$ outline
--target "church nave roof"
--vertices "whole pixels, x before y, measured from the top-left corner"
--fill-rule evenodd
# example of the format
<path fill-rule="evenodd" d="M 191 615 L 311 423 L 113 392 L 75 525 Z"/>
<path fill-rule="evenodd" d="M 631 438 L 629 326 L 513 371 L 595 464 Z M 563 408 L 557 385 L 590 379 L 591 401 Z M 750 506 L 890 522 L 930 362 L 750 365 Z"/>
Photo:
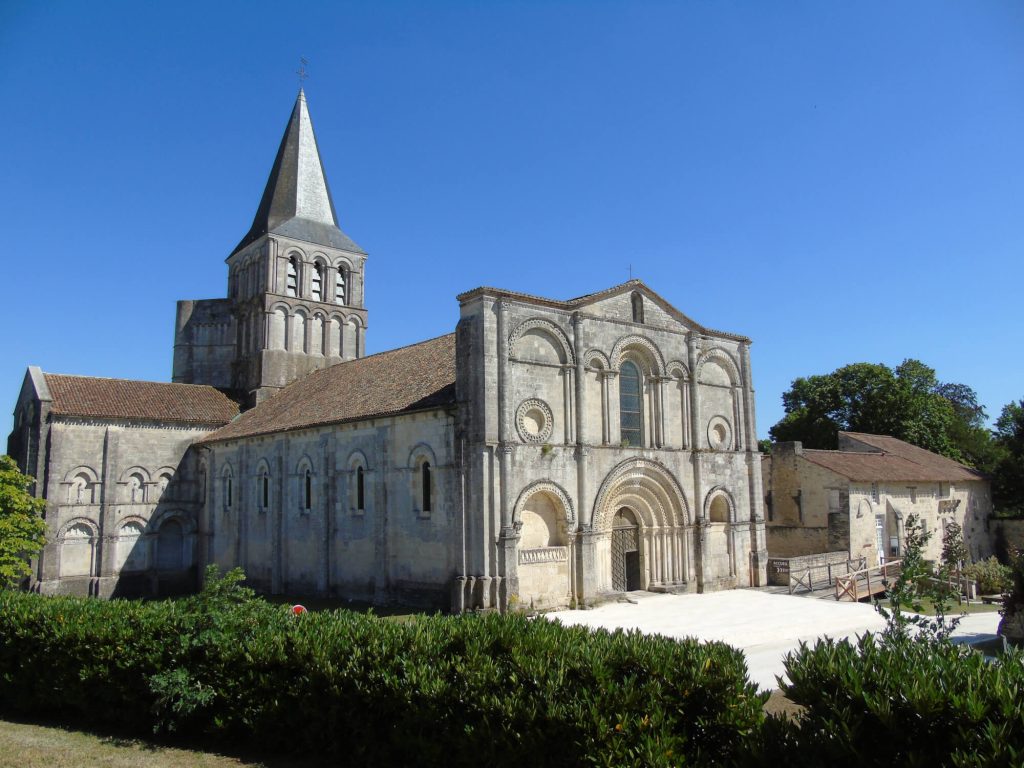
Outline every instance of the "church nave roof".
<path fill-rule="evenodd" d="M 203 442 L 212 442 L 396 414 L 411 411 L 455 404 L 456 356 L 455 333 L 407 346 L 340 363 L 315 372 L 289 385 L 224 427 L 205 437 Z"/>

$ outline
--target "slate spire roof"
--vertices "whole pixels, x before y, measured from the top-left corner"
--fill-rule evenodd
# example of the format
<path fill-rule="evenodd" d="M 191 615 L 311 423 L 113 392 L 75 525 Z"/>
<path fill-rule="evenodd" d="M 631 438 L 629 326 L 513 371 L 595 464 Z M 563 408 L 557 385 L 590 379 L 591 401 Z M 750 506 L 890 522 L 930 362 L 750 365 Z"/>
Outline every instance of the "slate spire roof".
<path fill-rule="evenodd" d="M 304 92 L 300 89 L 251 228 L 232 253 L 237 252 L 267 233 L 273 233 L 313 243 L 325 245 L 357 253 L 365 252 L 340 230 L 309 113 Z"/>

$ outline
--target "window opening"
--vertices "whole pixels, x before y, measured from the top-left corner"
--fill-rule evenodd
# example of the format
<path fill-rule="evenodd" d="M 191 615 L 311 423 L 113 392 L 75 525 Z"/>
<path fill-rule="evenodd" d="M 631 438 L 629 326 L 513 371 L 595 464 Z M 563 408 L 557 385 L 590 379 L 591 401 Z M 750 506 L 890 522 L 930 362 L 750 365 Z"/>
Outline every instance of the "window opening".
<path fill-rule="evenodd" d="M 422 479 L 422 510 L 425 512 L 432 512 L 432 507 L 431 495 L 432 487 L 431 468 L 429 462 L 424 462 L 421 469 Z"/>
<path fill-rule="evenodd" d="M 288 260 L 287 268 L 286 289 L 286 296 L 295 297 L 298 295 L 297 287 L 298 283 L 298 265 L 294 256 Z"/>
<path fill-rule="evenodd" d="M 306 469 L 304 475 L 304 499 L 303 506 L 305 510 L 310 510 L 312 505 L 311 503 L 312 487 L 311 473 L 309 469 Z"/>
<path fill-rule="evenodd" d="M 634 323 L 644 323 L 644 314 L 643 299 L 640 293 L 633 293 L 631 297 L 632 309 L 632 318 Z"/>
<path fill-rule="evenodd" d="M 642 446 L 642 413 L 640 372 L 636 365 L 630 361 L 624 361 L 620 369 L 620 419 L 621 437 L 624 443 L 635 446 Z"/>
<path fill-rule="evenodd" d="M 262 507 L 265 509 L 269 507 L 269 477 L 267 472 L 265 469 L 262 474 Z"/>
<path fill-rule="evenodd" d="M 356 471 L 356 507 L 359 511 L 364 509 L 364 495 L 365 491 L 364 478 L 364 472 L 363 467 L 359 466 Z"/>
<path fill-rule="evenodd" d="M 344 269 L 339 267 L 336 274 L 335 291 L 335 303 L 341 305 L 346 305 L 346 279 Z"/>
<path fill-rule="evenodd" d="M 315 264 L 314 267 L 311 280 L 312 282 L 312 298 L 317 301 L 322 301 L 322 289 L 323 267 L 319 264 Z"/>

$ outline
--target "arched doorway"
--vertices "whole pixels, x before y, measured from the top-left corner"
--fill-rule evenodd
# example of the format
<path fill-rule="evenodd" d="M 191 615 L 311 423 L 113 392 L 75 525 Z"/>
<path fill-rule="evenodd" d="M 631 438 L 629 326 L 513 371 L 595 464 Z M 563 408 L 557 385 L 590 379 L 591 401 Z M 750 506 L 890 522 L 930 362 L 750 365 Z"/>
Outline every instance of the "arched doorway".
<path fill-rule="evenodd" d="M 611 539 L 611 560 L 612 590 L 622 592 L 642 589 L 640 553 L 640 536 L 639 525 L 635 515 L 628 507 L 622 507 L 616 514 L 613 520 Z"/>
<path fill-rule="evenodd" d="M 582 560 L 584 570 L 581 575 L 584 599 L 591 595 L 634 589 L 665 591 L 688 590 L 697 586 L 694 551 L 695 537 L 688 506 L 679 483 L 667 467 L 651 460 L 636 458 L 621 463 L 608 474 L 602 484 L 595 501 L 593 520 L 592 554 L 585 553 Z"/>

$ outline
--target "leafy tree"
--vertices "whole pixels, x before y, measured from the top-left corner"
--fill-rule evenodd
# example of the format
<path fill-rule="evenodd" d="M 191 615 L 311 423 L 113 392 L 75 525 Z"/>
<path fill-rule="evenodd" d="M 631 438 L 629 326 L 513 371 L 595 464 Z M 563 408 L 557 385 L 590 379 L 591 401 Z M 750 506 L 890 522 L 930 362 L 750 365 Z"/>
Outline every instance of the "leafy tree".
<path fill-rule="evenodd" d="M 969 554 L 963 538 L 962 527 L 954 521 L 950 521 L 945 528 L 941 558 L 944 565 L 953 572 L 960 572 L 969 558 Z"/>
<path fill-rule="evenodd" d="M 1001 511 L 1009 511 L 1024 512 L 1024 400 L 1006 404 L 995 424 L 995 440 L 1002 452 L 993 470 L 992 485 L 994 506 Z"/>
<path fill-rule="evenodd" d="M 976 465 L 992 463 L 991 438 L 984 426 L 985 411 L 978 403 L 976 392 L 966 385 L 940 382 L 932 368 L 915 359 L 907 359 L 894 369 L 882 364 L 856 363 L 841 367 L 830 373 L 796 379 L 783 397 L 785 416 L 769 430 L 774 441 L 801 440 L 807 448 L 835 449 L 838 445 L 838 431 L 854 431 L 890 435 L 935 452 Z"/>
<path fill-rule="evenodd" d="M 41 516 L 46 502 L 32 496 L 28 490 L 34 482 L 33 478 L 21 473 L 13 459 L 8 456 L 0 456 L 0 588 L 11 587 L 30 574 L 29 558 L 39 552 L 45 543 L 46 525 Z"/>
<path fill-rule="evenodd" d="M 904 641 L 912 637 L 934 642 L 946 642 L 965 614 L 949 616 L 952 602 L 957 596 L 957 589 L 950 585 L 951 565 L 944 561 L 935 569 L 924 557 L 924 549 L 932 534 L 925 531 L 918 517 L 911 513 L 905 521 L 905 539 L 899 575 L 893 580 L 885 583 L 889 600 L 889 608 L 876 601 L 875 608 L 887 623 L 884 634 L 888 641 Z M 930 605 L 935 615 L 924 615 L 926 604 Z M 911 632 L 911 627 L 916 628 L 916 634 Z"/>

